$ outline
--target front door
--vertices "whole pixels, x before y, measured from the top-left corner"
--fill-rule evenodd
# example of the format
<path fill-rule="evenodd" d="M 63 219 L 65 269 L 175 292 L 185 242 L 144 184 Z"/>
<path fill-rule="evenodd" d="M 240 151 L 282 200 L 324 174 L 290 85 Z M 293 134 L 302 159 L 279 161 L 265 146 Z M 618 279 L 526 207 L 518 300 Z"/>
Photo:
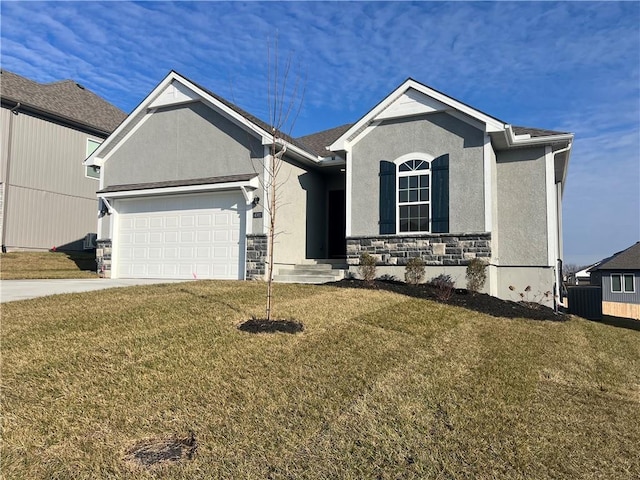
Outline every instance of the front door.
<path fill-rule="evenodd" d="M 346 225 L 345 194 L 345 190 L 334 190 L 329 192 L 328 199 L 328 250 L 329 258 L 346 258 L 346 237 L 345 239 Z"/>

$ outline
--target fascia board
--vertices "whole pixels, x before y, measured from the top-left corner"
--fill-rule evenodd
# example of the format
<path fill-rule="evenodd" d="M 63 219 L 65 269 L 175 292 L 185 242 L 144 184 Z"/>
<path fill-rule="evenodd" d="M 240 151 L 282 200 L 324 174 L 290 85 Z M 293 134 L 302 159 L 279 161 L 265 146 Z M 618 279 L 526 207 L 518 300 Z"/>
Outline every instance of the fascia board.
<path fill-rule="evenodd" d="M 275 143 L 281 147 L 286 146 L 288 152 L 294 154 L 302 160 L 310 162 L 312 164 L 316 165 L 321 162 L 321 158 L 317 156 L 311 154 L 305 150 L 282 139 L 278 138 Z M 272 137 L 268 134 L 263 136 L 262 137 L 262 146 L 268 146 L 272 145 L 273 141 Z"/>
<path fill-rule="evenodd" d="M 532 137 L 528 134 L 524 135 L 517 135 L 514 133 L 511 125 L 506 125 L 505 137 L 509 147 L 524 146 L 546 145 L 550 144 L 566 142 L 572 142 L 574 137 L 572 133 L 547 136 Z"/>
<path fill-rule="evenodd" d="M 126 198 L 175 194 L 193 193 L 239 189 L 244 188 L 254 190 L 258 188 L 257 182 L 253 179 L 245 182 L 228 182 L 211 184 L 171 187 L 152 188 L 135 190 L 128 190 L 116 192 L 99 193 L 97 198 L 105 198 L 109 199 L 118 198 Z"/>
<path fill-rule="evenodd" d="M 175 77 L 175 72 L 171 71 L 136 108 L 128 116 L 85 161 L 82 164 L 89 166 L 95 165 L 102 166 L 104 162 L 103 153 L 108 146 L 125 130 L 135 121 L 138 121 L 137 116 L 146 111 L 148 107 L 161 91 L 168 87 Z"/>
<path fill-rule="evenodd" d="M 326 159 L 324 159 L 319 162 L 319 165 L 324 167 L 337 166 L 342 166 L 346 165 L 346 160 L 339 157 L 335 159 L 329 157 Z"/>
<path fill-rule="evenodd" d="M 332 151 L 343 150 L 348 150 L 353 142 L 349 142 L 348 139 L 370 122 L 393 102 L 398 96 L 403 94 L 406 91 L 411 80 L 407 80 L 379 103 L 374 107 L 349 129 L 329 146 L 327 148 Z"/>
<path fill-rule="evenodd" d="M 487 133 L 502 131 L 506 127 L 502 122 L 446 95 L 411 79 L 408 82 L 408 88 L 412 88 L 426 95 L 431 97 L 440 102 L 485 124 Z"/>
<path fill-rule="evenodd" d="M 349 138 L 364 127 L 371 122 L 384 110 L 400 96 L 410 89 L 414 89 L 419 92 L 431 97 L 445 105 L 466 115 L 486 125 L 485 130 L 489 133 L 503 131 L 506 126 L 501 122 L 448 96 L 419 83 L 412 79 L 408 79 L 399 87 L 390 94 L 382 101 L 366 114 L 348 130 L 328 147 L 331 151 L 342 150 L 346 150 L 356 141 L 347 142 Z"/>
<path fill-rule="evenodd" d="M 127 118 L 98 148 L 94 153 L 85 160 L 84 164 L 102 166 L 107 157 L 102 158 L 102 153 L 111 143 L 110 139 L 115 138 L 133 122 L 139 122 L 146 117 L 136 119 L 139 115 L 150 109 L 152 104 L 159 95 L 174 81 L 178 82 L 199 96 L 205 103 L 221 112 L 226 116 L 249 131 L 254 133 L 257 137 L 262 138 L 269 135 L 269 133 L 212 96 L 177 73 L 172 70 L 138 106 Z M 178 103 L 189 103 L 195 100 L 191 100 Z M 126 141 L 126 136 L 119 141 Z"/>
<path fill-rule="evenodd" d="M 175 79 L 194 92 L 211 105 L 233 119 L 239 124 L 254 132 L 259 137 L 264 137 L 269 135 L 269 133 L 237 112 L 215 98 L 183 77 L 173 71 Z"/>

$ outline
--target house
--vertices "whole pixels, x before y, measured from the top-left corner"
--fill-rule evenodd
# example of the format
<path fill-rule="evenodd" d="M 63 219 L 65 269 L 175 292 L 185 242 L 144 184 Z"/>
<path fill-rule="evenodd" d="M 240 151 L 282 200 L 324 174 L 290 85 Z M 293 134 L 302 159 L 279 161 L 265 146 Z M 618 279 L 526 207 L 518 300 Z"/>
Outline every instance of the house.
<path fill-rule="evenodd" d="M 126 117 L 125 113 L 72 80 L 41 84 L 5 70 L 0 72 L 1 127 L 0 204 L 0 222 L 2 251 L 13 250 L 47 250 L 53 248 L 73 250 L 83 249 L 83 238 L 96 229 L 95 221 L 97 206 L 96 195 L 99 173 L 95 167 L 83 167 L 82 162 Z"/>
<path fill-rule="evenodd" d="M 591 277 L 591 284 L 601 286 L 602 302 L 602 314 L 640 320 L 640 241 L 630 247 L 600 262 L 589 270 Z"/>
<path fill-rule="evenodd" d="M 590 273 L 589 269 L 593 267 L 598 264 L 596 264 L 588 267 L 584 268 L 573 274 L 575 281 L 575 285 L 590 285 L 591 283 Z"/>
<path fill-rule="evenodd" d="M 295 139 L 285 136 L 277 146 L 285 149 L 277 224 L 278 236 L 273 258 L 279 271 L 316 260 L 342 258 L 355 273 L 361 253 L 376 255 L 379 275 L 403 277 L 405 262 L 418 255 L 427 262 L 427 278 L 449 273 L 459 286 L 465 286 L 465 267 L 470 258 L 485 258 L 489 265 L 486 291 L 495 296 L 517 300 L 526 287 L 546 304 L 554 304 L 553 291 L 561 281 L 559 261 L 562 257 L 562 196 L 574 134 L 512 126 L 409 78 L 355 123 Z M 263 208 L 267 194 L 262 183 L 272 140 L 269 125 L 172 70 L 85 163 L 100 169 L 99 263 L 106 277 L 214 278 L 246 279 L 264 276 L 269 212 Z"/>
<path fill-rule="evenodd" d="M 591 285 L 590 273 L 590 269 L 598 265 L 601 262 L 597 262 L 581 269 L 577 271 L 565 275 L 565 284 L 568 286 Z"/>

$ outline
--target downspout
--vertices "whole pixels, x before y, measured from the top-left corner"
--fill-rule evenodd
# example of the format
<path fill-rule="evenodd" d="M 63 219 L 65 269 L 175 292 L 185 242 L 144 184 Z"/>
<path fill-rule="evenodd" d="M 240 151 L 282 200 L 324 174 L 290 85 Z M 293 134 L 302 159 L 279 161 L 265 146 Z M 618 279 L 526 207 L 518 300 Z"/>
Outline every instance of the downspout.
<path fill-rule="evenodd" d="M 18 110 L 21 106 L 21 102 L 18 102 L 10 111 L 8 134 L 7 156 L 5 168 L 5 179 L 3 191 L 2 229 L 1 248 L 2 253 L 6 253 L 6 241 L 7 207 L 7 203 L 9 188 L 10 165 L 13 140 L 13 116 L 18 114 Z"/>
<path fill-rule="evenodd" d="M 562 269 L 563 261 L 561 258 L 557 258 L 555 267 L 554 268 L 555 272 L 556 294 L 554 297 L 554 309 L 557 314 L 558 308 L 558 302 L 563 302 L 562 285 Z M 560 211 L 557 211 L 556 215 L 558 231 L 557 232 L 558 237 L 556 240 L 556 244 L 558 251 L 556 252 L 559 257 L 561 243 L 562 239 L 560 238 L 561 232 L 559 227 L 561 219 L 561 208 L 559 208 L 558 201 L 561 200 L 561 191 L 559 196 L 556 188 L 556 208 Z M 569 151 L 572 146 L 572 142 L 569 142 L 567 147 L 561 149 L 553 152 L 554 164 L 555 162 L 556 155 Z"/>

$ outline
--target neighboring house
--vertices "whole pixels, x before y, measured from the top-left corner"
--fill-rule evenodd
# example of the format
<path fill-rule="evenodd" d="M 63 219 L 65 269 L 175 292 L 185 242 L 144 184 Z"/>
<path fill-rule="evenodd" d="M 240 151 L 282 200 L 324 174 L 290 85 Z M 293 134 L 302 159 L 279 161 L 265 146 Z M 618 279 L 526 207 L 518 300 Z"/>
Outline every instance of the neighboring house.
<path fill-rule="evenodd" d="M 126 117 L 125 113 L 72 80 L 41 84 L 2 69 L 0 76 L 1 116 L 0 221 L 2 250 L 46 250 L 54 247 L 65 250 L 83 249 L 83 238 L 96 229 L 95 220 L 97 209 L 95 193 L 98 188 L 99 173 L 95 167 L 83 167 L 82 162 Z"/>
<path fill-rule="evenodd" d="M 378 272 L 403 278 L 405 262 L 418 255 L 427 261 L 427 279 L 442 273 L 451 275 L 460 286 L 465 286 L 465 266 L 472 257 L 484 258 L 489 264 L 486 291 L 495 296 L 517 300 L 528 285 L 532 295 L 552 306 L 554 286 L 560 283 L 559 261 L 562 257 L 562 199 L 573 134 L 512 126 L 409 78 L 356 123 L 296 139 L 285 137 L 278 147 L 287 146 L 277 223 L 278 236 L 274 256 L 279 270 L 314 260 L 342 257 L 355 273 L 360 254 L 369 252 L 378 258 Z M 263 278 L 268 223 L 263 205 L 267 196 L 261 181 L 265 173 L 262 162 L 269 157 L 270 126 L 172 70 L 85 163 L 100 168 L 100 198 L 103 206 L 99 221 L 99 263 L 107 277 L 212 278 Z"/>
<path fill-rule="evenodd" d="M 581 270 L 568 274 L 566 280 L 567 285 L 570 286 L 591 285 L 591 277 L 590 270 L 601 262 L 596 263 L 581 269 Z"/>
<path fill-rule="evenodd" d="M 632 246 L 600 262 L 590 269 L 591 284 L 600 286 L 602 293 L 602 314 L 640 320 L 640 241 Z"/>

